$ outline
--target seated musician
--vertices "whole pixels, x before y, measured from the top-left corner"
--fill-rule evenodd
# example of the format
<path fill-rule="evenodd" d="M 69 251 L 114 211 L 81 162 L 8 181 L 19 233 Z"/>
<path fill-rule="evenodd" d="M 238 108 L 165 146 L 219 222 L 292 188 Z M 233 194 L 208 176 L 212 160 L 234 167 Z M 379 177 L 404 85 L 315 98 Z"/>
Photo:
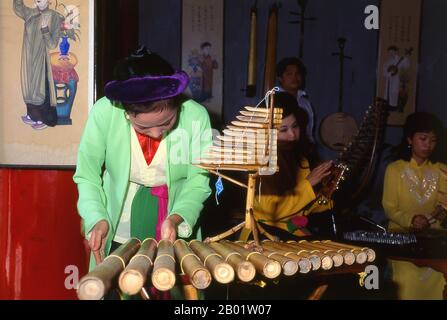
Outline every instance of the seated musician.
<path fill-rule="evenodd" d="M 445 180 L 441 178 L 441 169 L 444 165 L 438 161 L 440 156 L 439 140 L 443 137 L 441 124 L 438 118 L 431 114 L 422 112 L 417 112 L 408 116 L 406 120 L 402 142 L 398 149 L 397 160 L 388 165 L 385 174 L 384 186 L 382 203 L 386 214 L 389 219 L 389 230 L 398 232 L 407 231 L 419 231 L 431 228 L 440 228 L 440 223 L 432 215 L 440 200 L 439 191 L 445 191 Z M 445 280 L 442 274 L 430 268 L 420 268 L 409 262 L 391 260 L 393 281 L 398 285 L 398 299 L 442 299 L 442 294 L 445 284 Z"/>
<path fill-rule="evenodd" d="M 325 205 L 319 204 L 316 200 L 316 190 L 323 178 L 329 175 L 332 163 L 328 161 L 315 166 L 316 160 L 315 146 L 310 142 L 306 132 L 308 117 L 306 111 L 298 107 L 295 97 L 285 92 L 280 92 L 275 95 L 275 106 L 283 108 L 283 118 L 278 131 L 278 160 L 279 172 L 271 176 L 262 176 L 261 181 L 261 194 L 255 197 L 254 210 L 255 218 L 264 225 L 274 227 L 273 232 L 270 227 L 265 228 L 284 240 L 288 235 L 301 236 L 310 234 L 306 229 L 309 214 L 322 212 L 331 209 L 333 205 L 331 201 Z M 243 229 L 240 239 L 246 239 L 248 235 L 247 229 Z"/>
<path fill-rule="evenodd" d="M 115 79 L 105 86 L 105 97 L 97 101 L 91 111 L 79 147 L 76 172 L 74 177 L 79 193 L 78 207 L 94 258 L 90 262 L 90 269 L 114 249 L 131 237 L 175 240 L 177 236 L 183 238 L 196 238 L 200 231 L 196 224 L 204 202 L 210 194 L 208 173 L 191 164 L 192 158 L 211 144 L 211 133 L 202 135 L 210 128 L 209 116 L 205 108 L 194 101 L 182 98 L 181 93 L 186 89 L 189 79 L 184 71 L 175 71 L 164 59 L 143 47 L 118 63 L 115 69 Z"/>

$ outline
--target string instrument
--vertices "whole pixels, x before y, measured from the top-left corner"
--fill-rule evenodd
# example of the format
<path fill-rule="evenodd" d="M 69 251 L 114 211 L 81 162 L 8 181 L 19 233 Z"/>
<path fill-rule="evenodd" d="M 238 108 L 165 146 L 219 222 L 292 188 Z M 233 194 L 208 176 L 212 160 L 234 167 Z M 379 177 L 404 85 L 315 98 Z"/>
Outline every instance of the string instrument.
<path fill-rule="evenodd" d="M 350 177 L 361 177 L 357 190 L 353 197 L 354 198 L 362 191 L 368 182 L 373 169 L 374 160 L 378 150 L 379 145 L 382 143 L 387 116 L 387 106 L 384 99 L 377 98 L 373 105 L 369 106 L 365 113 L 359 129 L 352 139 L 340 153 L 331 170 L 331 174 L 322 180 L 322 186 L 317 196 L 317 201 L 321 204 L 325 204 L 340 187 L 341 183 Z"/>
<path fill-rule="evenodd" d="M 405 51 L 405 55 L 400 57 L 400 58 L 396 64 L 395 65 L 391 65 L 387 68 L 387 72 L 390 73 L 391 76 L 395 76 L 398 72 L 399 70 L 398 68 L 401 62 L 403 61 L 406 56 L 410 56 L 413 50 L 413 48 L 409 48 Z"/>
<path fill-rule="evenodd" d="M 167 240 L 157 241 L 151 238 L 141 241 L 135 238 L 131 238 L 108 256 L 90 272 L 81 279 L 77 290 L 77 294 L 80 300 L 100 300 L 111 290 L 118 289 L 123 293 L 130 295 L 140 294 L 144 299 L 151 299 L 145 285 L 150 284 L 161 291 L 169 291 L 181 279 L 188 299 L 197 298 L 196 289 L 207 289 L 213 280 L 224 285 L 236 281 L 248 283 L 254 280 L 257 275 L 270 279 L 275 279 L 282 275 L 289 277 L 299 274 L 307 274 L 321 270 L 335 270 L 339 267 L 375 261 L 376 256 L 375 251 L 367 247 L 360 247 L 327 240 L 323 241 L 303 241 L 275 242 L 268 240 L 262 242 L 262 252 L 250 250 L 250 243 L 238 241 L 234 242 L 225 240 L 217 242 L 207 243 L 195 240 L 189 242 L 179 239 L 173 243 Z"/>
<path fill-rule="evenodd" d="M 308 0 L 297 0 L 298 4 L 300 8 L 300 12 L 289 11 L 290 14 L 297 16 L 299 16 L 300 20 L 292 21 L 288 23 L 295 24 L 300 24 L 300 33 L 299 52 L 299 58 L 302 59 L 304 54 L 304 43 L 305 27 L 306 21 L 314 21 L 318 19 L 314 17 L 307 17 L 306 14 L 306 9 L 308 4 Z"/>
<path fill-rule="evenodd" d="M 263 92 L 267 92 L 269 90 L 274 87 L 276 76 L 276 59 L 278 24 L 278 5 L 274 4 L 270 7 L 267 25 L 266 50 L 264 68 L 264 75 Z"/>
<path fill-rule="evenodd" d="M 250 23 L 249 46 L 248 69 L 247 79 L 246 97 L 252 97 L 256 95 L 256 69 L 257 61 L 256 57 L 257 37 L 257 10 L 256 6 L 257 2 L 256 0 L 254 5 L 250 11 Z"/>
<path fill-rule="evenodd" d="M 331 54 L 334 56 L 339 56 L 340 69 L 339 78 L 339 91 L 338 112 L 329 115 L 322 120 L 320 127 L 320 136 L 323 143 L 331 149 L 340 151 L 344 149 L 349 141 L 351 140 L 353 135 L 357 132 L 358 128 L 355 119 L 350 115 L 344 112 L 343 111 L 344 63 L 344 59 L 352 59 L 352 57 L 344 55 L 344 50 L 346 39 L 344 38 L 339 38 L 338 41 L 340 52 Z"/>
<path fill-rule="evenodd" d="M 428 229 L 421 232 L 415 233 L 383 232 L 362 231 L 364 230 L 345 232 L 343 235 L 343 240 L 349 243 L 359 245 L 366 245 L 377 250 L 385 251 L 387 255 L 394 256 L 433 259 L 447 259 L 447 230 L 432 229 Z"/>

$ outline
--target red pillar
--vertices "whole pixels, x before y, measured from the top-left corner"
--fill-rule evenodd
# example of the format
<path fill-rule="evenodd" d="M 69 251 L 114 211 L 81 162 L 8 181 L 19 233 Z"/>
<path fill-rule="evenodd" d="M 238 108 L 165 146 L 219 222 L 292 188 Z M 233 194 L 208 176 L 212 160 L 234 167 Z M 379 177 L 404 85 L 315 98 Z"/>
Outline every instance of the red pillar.
<path fill-rule="evenodd" d="M 80 276 L 84 275 L 87 270 L 87 260 L 83 240 L 80 233 L 80 218 L 76 211 L 77 190 L 72 178 L 74 171 L 70 170 L 39 170 L 17 169 L 0 169 L 0 299 L 76 299 L 76 293 L 74 289 L 66 289 L 65 280 L 68 275 L 65 271 L 67 266 L 77 266 Z"/>

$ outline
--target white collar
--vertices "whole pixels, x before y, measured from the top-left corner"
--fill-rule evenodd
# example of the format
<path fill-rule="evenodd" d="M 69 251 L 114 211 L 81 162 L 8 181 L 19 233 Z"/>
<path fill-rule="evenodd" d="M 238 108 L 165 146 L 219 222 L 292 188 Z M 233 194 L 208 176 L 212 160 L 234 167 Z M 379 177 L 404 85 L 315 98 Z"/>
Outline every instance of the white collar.
<path fill-rule="evenodd" d="M 297 94 L 296 95 L 297 98 L 305 97 L 306 99 L 308 96 L 308 94 L 303 90 L 298 90 Z M 279 87 L 280 91 L 281 92 L 288 92 L 281 86 Z"/>

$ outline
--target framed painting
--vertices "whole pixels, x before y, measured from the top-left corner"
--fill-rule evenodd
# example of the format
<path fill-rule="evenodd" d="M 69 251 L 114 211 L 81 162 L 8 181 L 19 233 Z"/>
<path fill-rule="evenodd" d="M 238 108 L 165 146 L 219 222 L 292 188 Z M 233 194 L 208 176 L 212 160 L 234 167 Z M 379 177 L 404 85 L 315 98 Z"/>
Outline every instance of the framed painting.
<path fill-rule="evenodd" d="M 12 0 L 0 2 L 0 122 L 1 129 L 0 142 L 0 166 L 48 167 L 74 166 L 76 162 L 77 148 L 83 128 L 94 99 L 94 18 L 95 0 Z"/>
<path fill-rule="evenodd" d="M 415 111 L 416 107 L 417 79 L 417 72 L 419 56 L 420 26 L 422 5 L 421 0 L 382 0 L 380 10 L 380 25 L 379 50 L 377 94 L 381 97 L 388 101 L 390 114 L 388 118 L 388 125 L 392 125 L 399 126 L 404 124 L 406 116 Z"/>
<path fill-rule="evenodd" d="M 222 118 L 223 92 L 223 53 L 224 45 L 223 41 L 224 19 L 224 0 L 182 0 L 182 69 L 186 71 L 190 77 L 190 82 L 186 92 L 192 98 L 206 107 L 213 118 Z"/>

